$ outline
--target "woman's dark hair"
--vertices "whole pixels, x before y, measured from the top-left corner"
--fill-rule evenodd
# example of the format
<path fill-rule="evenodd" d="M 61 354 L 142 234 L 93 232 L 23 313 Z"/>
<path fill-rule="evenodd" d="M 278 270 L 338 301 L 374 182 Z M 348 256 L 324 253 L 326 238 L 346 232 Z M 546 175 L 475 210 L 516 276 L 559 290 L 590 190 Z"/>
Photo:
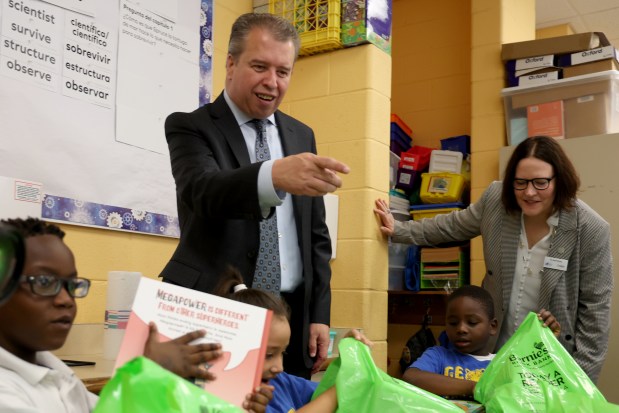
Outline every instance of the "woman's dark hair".
<path fill-rule="evenodd" d="M 468 297 L 478 302 L 482 306 L 490 321 L 495 318 L 494 307 L 494 303 L 492 297 L 488 291 L 481 287 L 473 285 L 465 285 L 455 290 L 448 296 L 447 305 L 457 298 L 464 297 Z"/>
<path fill-rule="evenodd" d="M 508 213 L 520 213 L 520 208 L 517 202 L 513 186 L 517 165 L 523 159 L 532 157 L 548 163 L 553 167 L 555 194 L 553 205 L 554 211 L 571 208 L 574 204 L 580 184 L 580 180 L 572 163 L 562 148 L 554 138 L 543 136 L 534 136 L 523 141 L 515 148 L 506 166 L 503 180 L 502 199 L 505 208 Z"/>
<path fill-rule="evenodd" d="M 234 288 L 244 283 L 243 278 L 238 269 L 229 266 L 221 276 L 220 282 L 214 290 L 214 294 L 237 301 L 271 310 L 275 316 L 285 317 L 288 321 L 290 318 L 290 308 L 281 297 L 275 295 L 258 289 L 250 288 L 239 289 L 235 293 Z"/>

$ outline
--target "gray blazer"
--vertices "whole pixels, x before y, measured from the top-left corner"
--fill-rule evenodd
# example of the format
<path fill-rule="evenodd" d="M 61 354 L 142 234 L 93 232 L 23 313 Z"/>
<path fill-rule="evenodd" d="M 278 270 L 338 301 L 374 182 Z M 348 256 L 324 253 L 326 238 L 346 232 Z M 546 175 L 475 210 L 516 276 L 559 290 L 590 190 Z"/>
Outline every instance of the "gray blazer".
<path fill-rule="evenodd" d="M 538 307 L 549 309 L 562 326 L 559 340 L 579 365 L 593 381 L 597 380 L 607 352 L 610 327 L 611 296 L 613 287 L 613 275 L 610 236 L 610 225 L 586 204 L 578 199 L 575 207 L 560 212 L 559 223 L 550 245 L 549 256 L 568 260 L 567 271 L 545 268 L 543 272 Z M 435 246 L 444 242 L 463 241 L 482 235 L 486 272 L 482 285 L 493 296 L 496 316 L 500 327 L 509 303 L 515 269 L 520 228 L 520 215 L 507 215 L 501 199 L 502 182 L 493 182 L 477 202 L 462 210 L 419 221 L 396 222 L 393 241 L 424 246 Z"/>

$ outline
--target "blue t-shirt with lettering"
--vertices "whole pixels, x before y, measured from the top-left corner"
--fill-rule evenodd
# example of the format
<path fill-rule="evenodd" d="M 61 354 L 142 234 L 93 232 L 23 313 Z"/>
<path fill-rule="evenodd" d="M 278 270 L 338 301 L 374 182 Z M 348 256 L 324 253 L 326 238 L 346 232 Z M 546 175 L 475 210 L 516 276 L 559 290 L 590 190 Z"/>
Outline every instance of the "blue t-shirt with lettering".
<path fill-rule="evenodd" d="M 490 354 L 486 356 L 477 356 L 461 353 L 454 349 L 438 346 L 434 346 L 427 349 L 409 368 L 417 368 L 421 370 L 459 379 L 471 380 L 477 382 L 494 356 L 494 354 Z"/>
<path fill-rule="evenodd" d="M 273 379 L 268 382 L 275 387 L 273 394 L 273 398 L 267 406 L 266 413 L 287 413 L 294 412 L 298 409 L 309 403 L 318 383 L 296 376 L 282 372 Z"/>

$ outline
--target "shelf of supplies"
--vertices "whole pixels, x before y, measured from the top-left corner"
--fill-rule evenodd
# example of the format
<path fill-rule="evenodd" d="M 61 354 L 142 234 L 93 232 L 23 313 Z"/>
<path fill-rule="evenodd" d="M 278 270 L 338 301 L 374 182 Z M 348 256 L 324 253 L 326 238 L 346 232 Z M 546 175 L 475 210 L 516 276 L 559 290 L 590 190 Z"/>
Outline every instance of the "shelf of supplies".
<path fill-rule="evenodd" d="M 404 290 L 388 291 L 388 323 L 393 324 L 421 324 L 424 316 L 429 309 L 428 313 L 431 318 L 429 325 L 445 326 L 445 311 L 448 294 L 445 290 L 435 291 L 422 291 L 416 292 Z"/>

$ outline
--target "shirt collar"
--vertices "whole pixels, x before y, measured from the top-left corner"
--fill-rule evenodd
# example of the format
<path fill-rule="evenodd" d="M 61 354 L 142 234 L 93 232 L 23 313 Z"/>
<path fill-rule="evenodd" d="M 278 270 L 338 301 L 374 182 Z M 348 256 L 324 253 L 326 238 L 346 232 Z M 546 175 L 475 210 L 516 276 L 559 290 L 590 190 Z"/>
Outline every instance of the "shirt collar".
<path fill-rule="evenodd" d="M 33 386 L 42 381 L 48 374 L 52 374 L 52 371 L 57 371 L 64 374 L 74 375 L 73 371 L 68 367 L 64 363 L 51 353 L 46 351 L 36 353 L 36 360 L 37 364 L 30 363 L 20 358 L 0 347 L 0 367 L 14 372 L 23 378 L 25 381 Z"/>
<path fill-rule="evenodd" d="M 224 89 L 223 95 L 226 102 L 230 108 L 239 126 L 243 125 L 252 120 L 253 119 L 242 111 L 232 100 L 227 93 L 228 92 Z M 272 114 L 266 118 L 271 124 L 275 125 L 275 118 L 274 114 Z"/>

